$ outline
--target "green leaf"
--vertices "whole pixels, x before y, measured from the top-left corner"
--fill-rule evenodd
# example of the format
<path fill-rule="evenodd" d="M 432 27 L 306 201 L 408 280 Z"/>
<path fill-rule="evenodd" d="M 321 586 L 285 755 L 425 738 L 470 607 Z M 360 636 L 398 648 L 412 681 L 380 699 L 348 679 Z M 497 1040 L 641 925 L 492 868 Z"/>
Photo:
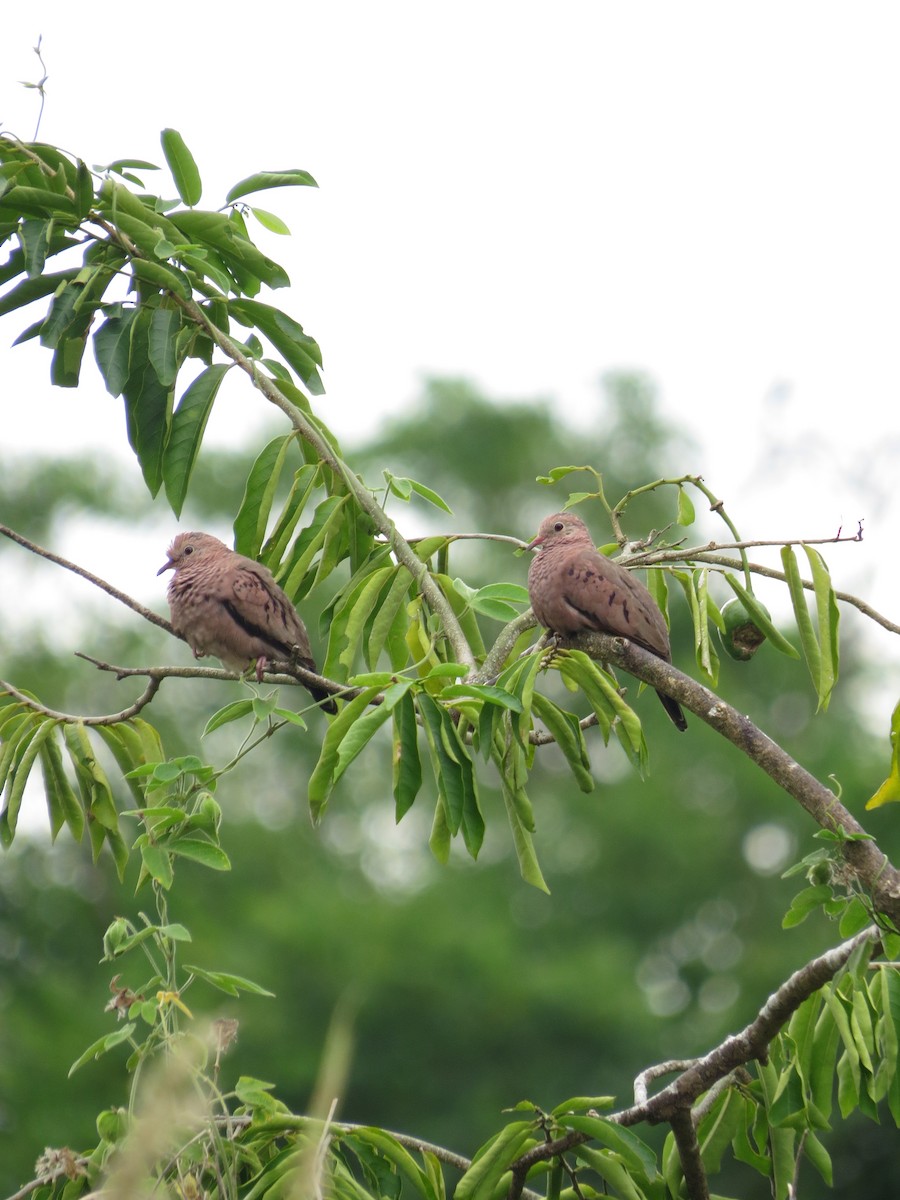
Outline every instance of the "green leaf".
<path fill-rule="evenodd" d="M 160 306 L 154 310 L 151 317 L 148 341 L 148 354 L 160 382 L 167 387 L 174 384 L 178 370 L 177 336 L 181 327 L 181 318 L 179 310 L 169 307 Z"/>
<path fill-rule="evenodd" d="M 837 681 L 839 656 L 838 635 L 840 615 L 827 566 L 817 550 L 804 544 L 803 548 L 811 567 L 817 612 L 820 659 L 819 677 L 816 681 L 818 696 L 818 709 L 827 709 L 832 691 Z"/>
<path fill-rule="evenodd" d="M 288 450 L 295 440 L 294 433 L 276 437 L 266 445 L 255 461 L 248 478 L 241 506 L 234 522 L 235 548 L 237 552 L 256 559 L 262 546 L 273 499 Z"/>
<path fill-rule="evenodd" d="M 288 286 L 290 281 L 285 269 L 263 254 L 249 239 L 238 223 L 220 213 L 193 208 L 172 212 L 169 219 L 183 234 L 184 238 L 169 238 L 174 242 L 185 240 L 211 250 L 233 277 L 238 286 L 247 296 L 258 293 L 260 282 L 274 288 Z M 240 303 L 252 303 L 248 299 Z"/>
<path fill-rule="evenodd" d="M 54 841 L 63 823 L 67 824 L 76 841 L 80 841 L 84 831 L 84 812 L 65 774 L 60 748 L 54 737 L 50 737 L 42 744 L 40 752 L 42 769 L 50 818 L 51 836 Z"/>
<path fill-rule="evenodd" d="M 161 846 L 150 844 L 143 844 L 140 848 L 142 863 L 148 875 L 166 890 L 170 889 L 174 881 L 174 874 L 170 855 Z"/>
<path fill-rule="evenodd" d="M 234 721 L 242 719 L 253 712 L 253 701 L 248 699 L 242 699 L 225 705 L 210 717 L 201 736 L 205 736 L 224 725 Z"/>
<path fill-rule="evenodd" d="M 9 845 L 13 839 L 26 783 L 31 770 L 39 755 L 41 748 L 54 731 L 57 723 L 49 718 L 32 727 L 33 731 L 18 741 L 19 749 L 21 753 L 17 755 L 17 761 L 7 779 L 4 795 L 4 806 L 0 818 L 0 838 L 4 845 Z"/>
<path fill-rule="evenodd" d="M 422 771 L 417 739 L 418 732 L 415 704 L 411 692 L 407 691 L 401 697 L 393 711 L 394 729 L 394 739 L 392 761 L 396 821 L 399 822 L 412 805 L 420 789 L 422 781 Z"/>
<path fill-rule="evenodd" d="M 535 853 L 530 829 L 522 817 L 522 800 L 528 801 L 523 789 L 511 787 L 501 774 L 501 789 L 512 834 L 520 872 L 526 882 L 549 894 L 549 889 L 544 879 Z"/>
<path fill-rule="evenodd" d="M 252 981 L 241 976 L 229 973 L 208 970 L 195 965 L 185 965 L 183 969 L 229 995 L 236 996 L 241 991 L 272 998 L 275 994 L 267 990 Z M 270 1087 L 275 1085 L 264 1085 Z"/>
<path fill-rule="evenodd" d="M 452 515 L 452 511 L 445 501 L 434 491 L 425 485 L 415 480 L 408 480 L 413 492 L 420 496 L 436 507 Z"/>
<path fill-rule="evenodd" d="M 454 835 L 459 831 L 465 799 L 465 787 L 458 756 L 442 735 L 443 717 L 449 718 L 444 710 L 427 693 L 423 692 L 416 698 L 431 752 L 433 767 L 439 795 L 449 831 Z"/>
<path fill-rule="evenodd" d="M 136 1027 L 135 1023 L 129 1022 L 112 1033 L 102 1036 L 89 1046 L 69 1068 L 68 1077 L 72 1076 L 80 1067 L 93 1060 L 99 1059 L 104 1053 L 130 1039 Z"/>
<path fill-rule="evenodd" d="M 171 292 L 184 300 L 190 300 L 192 296 L 192 289 L 189 281 L 182 271 L 170 265 L 148 259 L 135 257 L 131 259 L 131 265 L 136 281 L 150 285 L 150 288 Z"/>
<path fill-rule="evenodd" d="M 457 1185 L 453 1200 L 484 1200 L 492 1196 L 512 1163 L 532 1144 L 536 1144 L 533 1124 L 529 1121 L 516 1121 L 508 1124 L 479 1150 L 473 1162 Z"/>
<path fill-rule="evenodd" d="M 119 396 L 124 389 L 128 377 L 130 353 L 131 327 L 138 310 L 117 303 L 107 310 L 105 322 L 94 335 L 94 351 L 96 360 L 107 389 L 114 396 Z"/>
<path fill-rule="evenodd" d="M 23 220 L 19 227 L 19 237 L 24 255 L 26 272 L 29 279 L 37 278 L 42 274 L 49 246 L 49 236 L 52 226 L 52 221 L 40 219 Z"/>
<path fill-rule="evenodd" d="M 533 711 L 545 726 L 566 758 L 581 791 L 588 793 L 594 790 L 594 780 L 590 770 L 590 761 L 583 733 L 577 716 L 560 708 L 539 692 L 535 691 L 532 698 Z"/>
<path fill-rule="evenodd" d="M 345 703 L 339 714 L 330 724 L 323 741 L 319 759 L 310 777 L 308 785 L 308 796 L 311 815 L 314 824 L 320 821 L 335 781 L 335 775 L 339 762 L 339 748 L 341 742 L 358 717 L 365 711 L 371 701 L 380 692 L 378 686 L 365 689 L 351 700 Z"/>
<path fill-rule="evenodd" d="M 206 425 L 223 379 L 230 368 L 230 364 L 215 364 L 206 368 L 190 385 L 182 396 L 173 414 L 170 434 L 163 456 L 163 478 L 167 498 L 176 516 L 180 517 L 192 473 L 198 456 Z"/>
<path fill-rule="evenodd" d="M 305 333 L 301 325 L 279 309 L 250 299 L 229 300 L 229 311 L 239 322 L 248 326 L 256 326 L 280 353 L 312 395 L 322 395 L 324 391 L 318 371 L 322 364 L 321 352 L 315 340 Z"/>
<path fill-rule="evenodd" d="M 782 928 L 791 928 L 801 923 L 813 911 L 831 899 L 832 895 L 831 888 L 826 885 L 808 887 L 793 897 L 790 908 L 782 921 Z"/>
<path fill-rule="evenodd" d="M 221 848 L 205 840 L 182 837 L 166 843 L 166 849 L 172 854 L 188 858 L 214 870 L 225 871 L 230 870 L 231 866 L 230 860 Z"/>
<path fill-rule="evenodd" d="M 62 272 L 45 274 L 37 278 L 24 280 L 0 298 L 0 316 L 5 315 L 36 300 L 55 292 L 67 282 L 75 279 L 80 273 L 78 267 Z"/>
<path fill-rule="evenodd" d="M 258 172 L 234 185 L 227 195 L 226 202 L 231 203 L 243 196 L 254 192 L 287 186 L 305 186 L 318 187 L 317 183 L 308 172 L 297 169 L 292 169 L 287 171 L 277 172 Z"/>
<path fill-rule="evenodd" d="M 191 208 L 198 204 L 202 194 L 202 186 L 199 172 L 194 159 L 180 134 L 175 129 L 164 129 L 161 135 L 162 149 L 182 201 Z"/>
<path fill-rule="evenodd" d="M 173 394 L 171 387 L 161 384 L 149 357 L 149 335 L 150 313 L 140 309 L 132 323 L 129 363 L 129 372 L 123 388 L 125 400 L 127 429 L 129 441 L 138 459 L 147 487 L 153 497 L 157 494 L 162 483 L 162 464 L 171 421 Z"/>
<path fill-rule="evenodd" d="M 409 690 L 412 685 L 412 680 L 407 679 L 394 684 L 385 691 L 382 704 L 372 707 L 354 722 L 338 746 L 338 758 L 333 777 L 335 784 L 353 760 L 362 750 L 384 723 L 390 718 L 394 707 Z"/>
<path fill-rule="evenodd" d="M 684 526 L 688 526 L 694 523 L 695 519 L 695 513 L 693 504 L 688 494 L 683 486 L 679 485 L 677 497 L 677 510 L 676 521 L 678 525 Z"/>
<path fill-rule="evenodd" d="M 900 702 L 894 708 L 891 720 L 890 740 L 891 748 L 891 762 L 889 776 L 880 786 L 876 792 L 868 801 L 866 805 L 867 809 L 877 808 L 886 803 L 900 801 Z"/>
<path fill-rule="evenodd" d="M 253 205 L 250 210 L 254 216 L 264 228 L 275 234 L 289 236 L 290 230 L 286 223 L 278 216 L 267 210 Z"/>

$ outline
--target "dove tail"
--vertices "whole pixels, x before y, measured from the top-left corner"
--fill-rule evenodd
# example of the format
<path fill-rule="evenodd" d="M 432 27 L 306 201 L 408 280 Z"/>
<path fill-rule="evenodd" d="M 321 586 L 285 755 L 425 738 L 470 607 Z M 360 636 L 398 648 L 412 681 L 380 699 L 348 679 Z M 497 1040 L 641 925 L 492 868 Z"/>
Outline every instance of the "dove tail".
<path fill-rule="evenodd" d="M 687 722 L 682 709 L 677 701 L 661 692 L 657 692 L 661 702 L 671 720 L 680 731 L 685 731 L 687 728 Z"/>

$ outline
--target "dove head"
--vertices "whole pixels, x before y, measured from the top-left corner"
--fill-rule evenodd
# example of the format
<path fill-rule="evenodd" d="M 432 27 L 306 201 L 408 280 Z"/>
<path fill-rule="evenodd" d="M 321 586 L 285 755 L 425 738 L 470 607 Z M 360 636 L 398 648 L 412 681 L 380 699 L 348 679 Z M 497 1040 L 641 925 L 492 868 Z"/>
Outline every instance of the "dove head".
<path fill-rule="evenodd" d="M 188 563 L 194 563 L 228 551 L 228 547 L 214 536 L 201 532 L 185 532 L 177 535 L 168 548 L 166 563 L 157 571 L 158 576 L 170 569 L 177 571 Z"/>
<path fill-rule="evenodd" d="M 529 550 L 552 545 L 571 545 L 588 544 L 593 548 L 593 542 L 586 526 L 580 517 L 571 512 L 561 512 L 546 517 L 541 523 L 537 535 L 528 545 Z"/>

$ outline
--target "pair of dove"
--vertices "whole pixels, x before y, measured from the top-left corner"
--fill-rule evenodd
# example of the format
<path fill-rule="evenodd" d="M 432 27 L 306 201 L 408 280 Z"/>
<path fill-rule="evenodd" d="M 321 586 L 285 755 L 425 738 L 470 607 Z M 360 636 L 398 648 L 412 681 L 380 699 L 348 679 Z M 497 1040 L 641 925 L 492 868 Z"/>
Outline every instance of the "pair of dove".
<path fill-rule="evenodd" d="M 177 535 L 169 548 L 167 561 L 157 574 L 171 569 L 174 573 L 167 591 L 174 631 L 188 642 L 196 658 L 214 654 L 229 669 L 242 673 L 254 659 L 259 681 L 269 658 L 292 662 L 316 673 L 307 631 L 295 608 L 266 567 L 233 551 L 209 533 L 190 532 Z M 592 631 L 628 638 L 665 661 L 672 661 L 668 633 L 663 615 L 645 586 L 628 571 L 598 553 L 583 521 L 571 512 L 547 516 L 528 549 L 539 549 L 529 568 L 528 589 L 535 617 L 549 631 L 563 636 Z M 659 691 L 662 706 L 679 729 L 687 728 L 683 713 L 677 702 Z M 314 685 L 305 685 L 326 712 L 338 711 L 330 693 Z"/>

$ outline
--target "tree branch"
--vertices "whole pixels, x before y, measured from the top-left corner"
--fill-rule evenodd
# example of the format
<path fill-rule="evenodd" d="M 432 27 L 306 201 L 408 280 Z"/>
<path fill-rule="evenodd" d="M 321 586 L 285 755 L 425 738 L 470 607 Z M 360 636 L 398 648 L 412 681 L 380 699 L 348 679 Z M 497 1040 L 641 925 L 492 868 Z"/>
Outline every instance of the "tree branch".
<path fill-rule="evenodd" d="M 750 720 L 708 689 L 674 667 L 628 640 L 597 633 L 586 633 L 557 640 L 560 645 L 581 649 L 597 660 L 615 664 L 630 674 L 671 696 L 734 745 L 753 761 L 784 791 L 798 801 L 820 827 L 847 836 L 841 847 L 845 859 L 870 893 L 876 907 L 900 924 L 900 874 L 834 793 L 806 770 Z"/>
<path fill-rule="evenodd" d="M 688 1195 L 691 1200 L 709 1200 L 710 1195 L 706 1174 L 701 1155 L 695 1127 L 689 1109 L 680 1109 L 669 1119 L 677 1147 Z"/>
<path fill-rule="evenodd" d="M 681 1159 L 686 1181 L 700 1189 L 706 1182 L 694 1178 L 696 1137 L 687 1135 L 687 1124 L 693 1125 L 691 1110 L 696 1100 L 728 1075 L 754 1060 L 766 1061 L 769 1045 L 803 1002 L 836 976 L 859 946 L 880 939 L 878 928 L 871 926 L 812 960 L 792 974 L 768 999 L 756 1016 L 739 1034 L 730 1036 L 703 1057 L 688 1062 L 686 1070 L 670 1085 L 654 1096 L 604 1118 L 623 1126 L 666 1123 L 673 1127 L 680 1154 L 685 1153 L 688 1161 Z M 524 1181 L 530 1168 L 591 1140 L 590 1134 L 573 1130 L 552 1141 L 532 1148 L 510 1165 L 515 1179 Z M 647 1070 L 638 1077 L 635 1088 L 637 1094 L 643 1093 L 647 1079 L 681 1067 L 678 1063 L 668 1062 Z M 708 1190 L 690 1191 L 692 1200 L 708 1197 Z"/>

